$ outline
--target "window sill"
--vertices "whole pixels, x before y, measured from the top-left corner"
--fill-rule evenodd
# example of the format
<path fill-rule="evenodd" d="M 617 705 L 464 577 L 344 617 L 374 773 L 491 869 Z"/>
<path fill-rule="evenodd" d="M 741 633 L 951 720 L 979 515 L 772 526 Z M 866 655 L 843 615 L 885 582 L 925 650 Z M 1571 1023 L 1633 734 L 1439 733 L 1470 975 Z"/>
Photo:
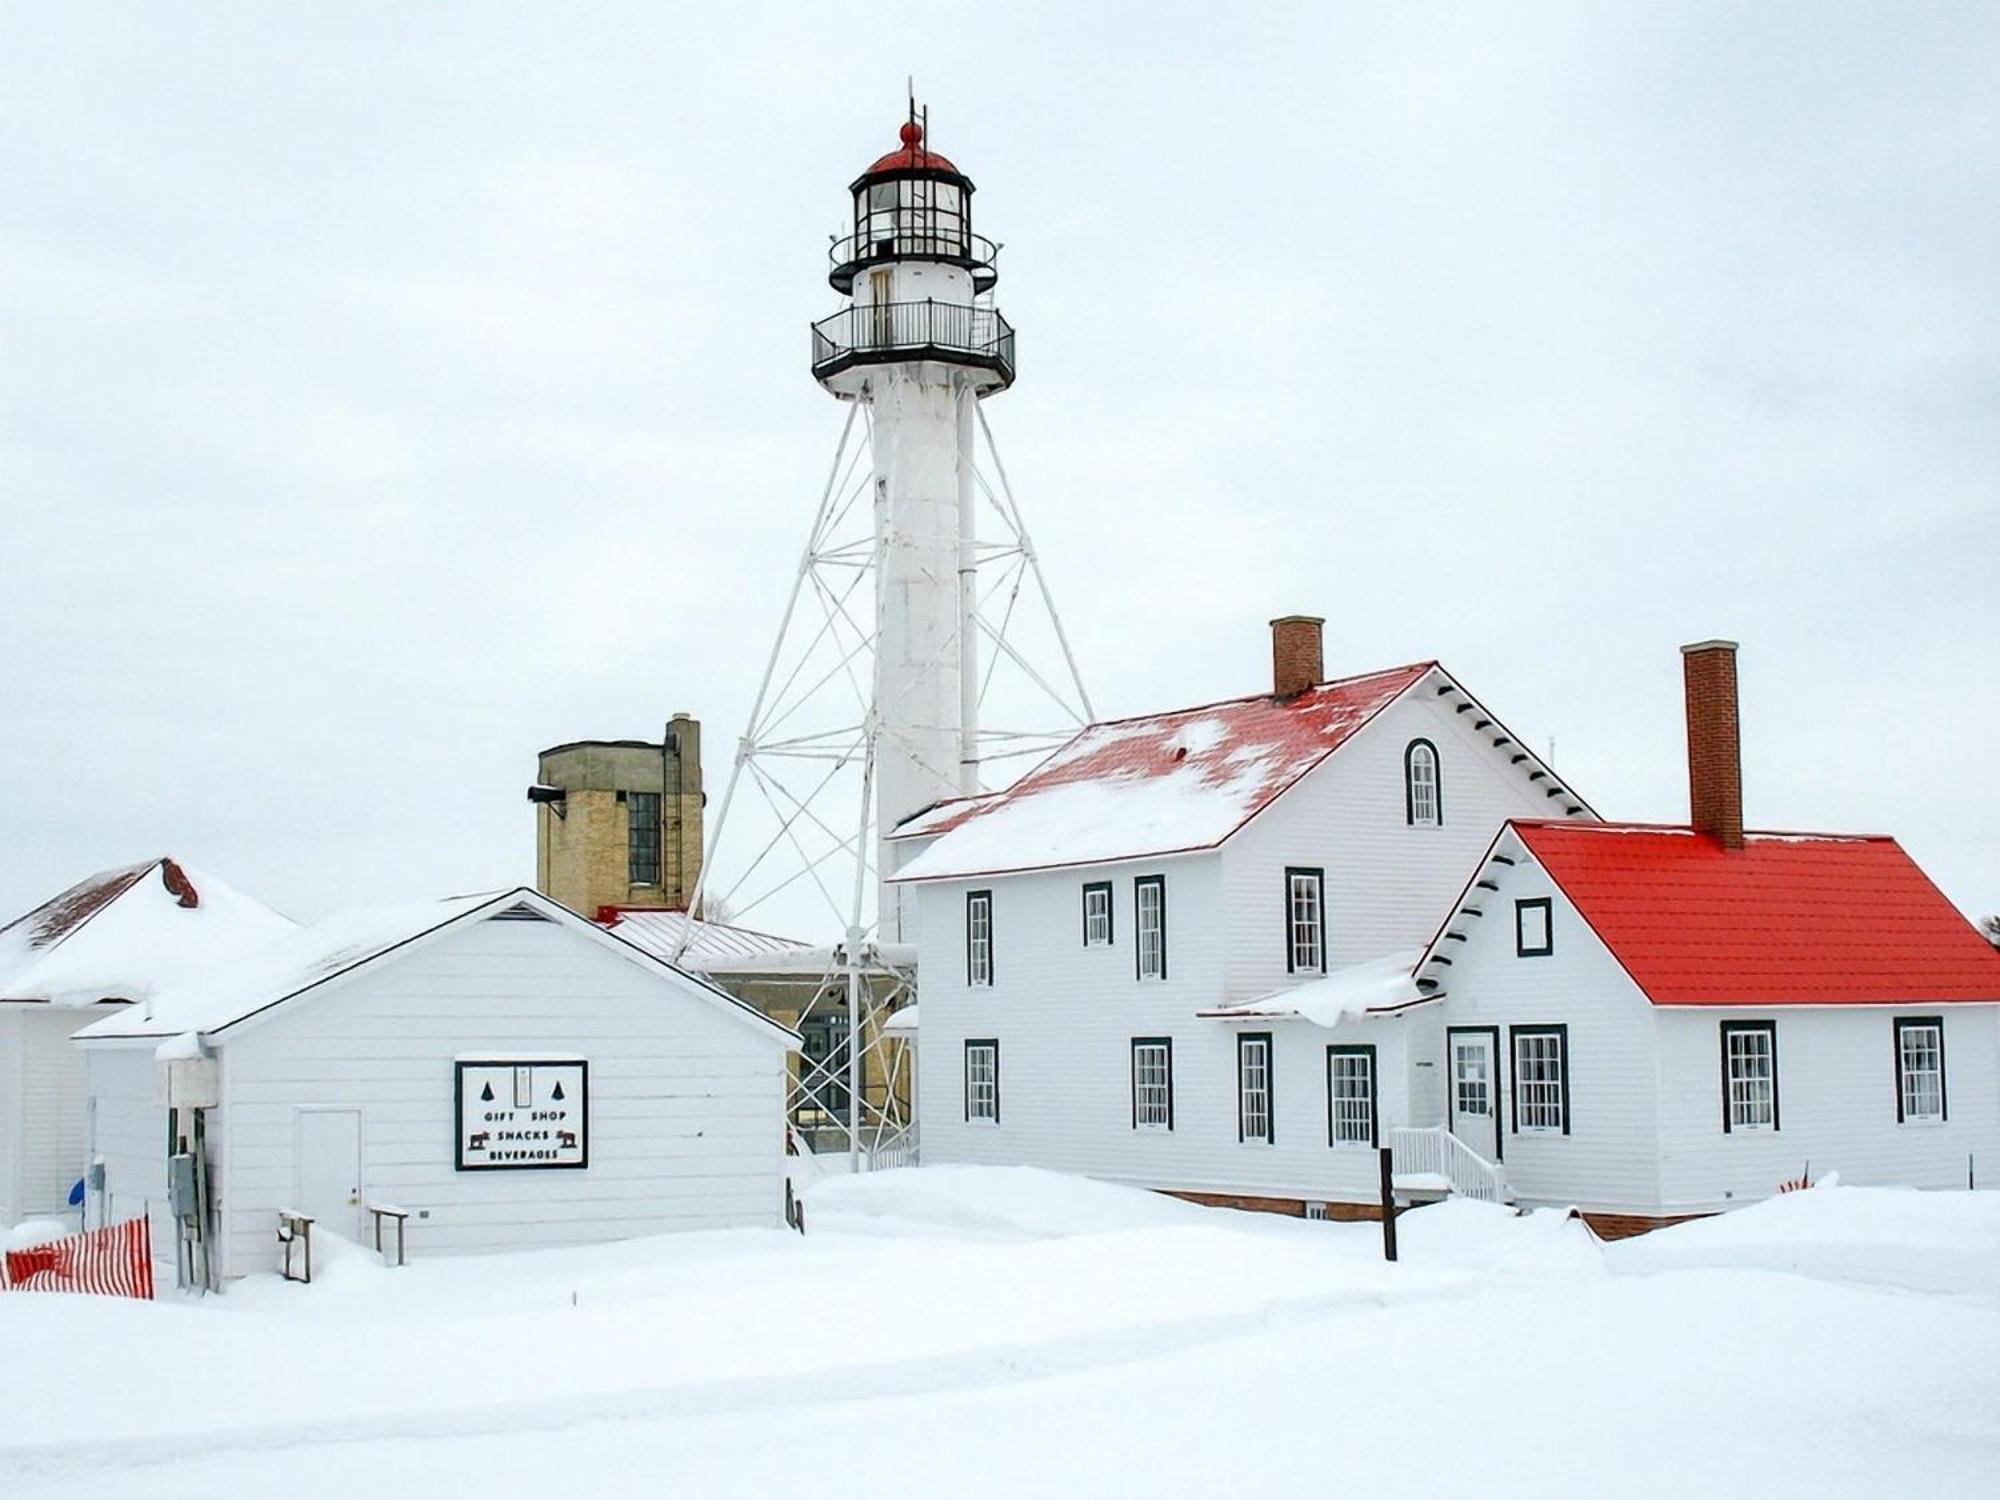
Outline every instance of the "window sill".
<path fill-rule="evenodd" d="M 1329 1149 L 1339 1151 L 1362 1152 L 1373 1151 L 1378 1149 L 1374 1142 L 1368 1141 L 1338 1141 L 1330 1143 Z"/>
<path fill-rule="evenodd" d="M 1945 1127 L 1949 1123 L 1947 1117 L 1939 1116 L 1937 1117 L 1908 1117 L 1898 1122 L 1899 1127 L 1919 1129 L 1937 1129 Z"/>
<path fill-rule="evenodd" d="M 1135 1133 L 1164 1135 L 1172 1133 L 1172 1126 L 1165 1124 L 1135 1124 L 1132 1128 Z"/>
<path fill-rule="evenodd" d="M 1514 1129 L 1511 1133 L 1521 1137 L 1540 1137 L 1561 1139 L 1570 1133 L 1559 1126 L 1521 1126 Z"/>
<path fill-rule="evenodd" d="M 1771 1135 L 1779 1133 L 1778 1127 L 1771 1124 L 1752 1124 L 1733 1122 L 1724 1133 L 1731 1135 Z"/>

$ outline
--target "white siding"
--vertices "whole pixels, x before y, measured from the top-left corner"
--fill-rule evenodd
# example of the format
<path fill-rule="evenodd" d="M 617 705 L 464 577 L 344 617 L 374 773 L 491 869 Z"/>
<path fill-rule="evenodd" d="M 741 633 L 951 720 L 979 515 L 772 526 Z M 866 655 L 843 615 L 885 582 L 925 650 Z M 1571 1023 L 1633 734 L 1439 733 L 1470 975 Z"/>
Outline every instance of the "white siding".
<path fill-rule="evenodd" d="M 362 1197 L 407 1208 L 410 1253 L 485 1251 L 593 1242 L 679 1229 L 778 1224 L 782 1214 L 784 1047 L 683 988 L 684 982 L 647 972 L 581 934 L 549 922 L 486 921 L 457 931 L 221 1037 L 224 1089 L 217 1176 L 225 1225 L 224 1269 L 231 1276 L 276 1266 L 275 1214 L 296 1196 L 295 1123 L 301 1106 L 356 1107 L 362 1112 Z M 453 1062 L 460 1053 L 577 1054 L 590 1061 L 588 1168 L 461 1172 L 454 1169 Z"/>
<path fill-rule="evenodd" d="M 1406 1107 L 1405 1025 L 1394 1020 L 1359 1023 L 1335 1033 L 1295 1023 L 1266 1028 L 1273 1033 L 1275 1145 L 1238 1142 L 1235 1026 L 1196 1018 L 1195 1011 L 1217 1004 L 1222 989 L 1218 857 L 1210 855 L 921 886 L 923 955 L 919 1082 L 924 1161 L 1038 1165 L 1154 1188 L 1372 1202 L 1378 1177 L 1374 1154 L 1363 1148 L 1328 1148 L 1325 1045 L 1333 1041 L 1375 1044 L 1383 1129 Z M 1132 1127 L 1131 1042 L 1154 1035 L 1173 1040 L 1174 1124 L 1170 1132 Z M 1157 873 L 1167 878 L 1168 967 L 1165 982 L 1136 978 L 1134 878 Z M 1000 1042 L 1000 1123 L 975 1125 L 964 1120 L 963 1043 L 970 1037 Z M 965 893 L 993 891 L 994 983 L 969 989 L 963 956 Z M 1107 878 L 1113 885 L 1114 942 L 1108 948 L 1082 946 L 1082 887 Z"/>
<path fill-rule="evenodd" d="M 75 1031 L 107 1014 L 107 1007 L 74 1008 L 34 1005 L 0 1005 L 0 1226 L 28 1217 L 54 1217 L 68 1213 L 68 1193 L 85 1166 L 86 1068 L 79 1049 L 68 1040 Z"/>
<path fill-rule="evenodd" d="M 1459 917 L 1451 926 L 1467 939 L 1442 945 L 1450 959 L 1437 1026 L 1498 1026 L 1499 1123 L 1507 1182 L 1523 1203 L 1568 1204 L 1605 1211 L 1642 1212 L 1655 1208 L 1659 1195 L 1656 1117 L 1656 1017 L 1623 970 L 1536 864 L 1525 862 L 1515 867 L 1486 866 L 1500 890 L 1482 894 L 1483 917 Z M 1516 1130 L 1511 1027 L 1538 1024 L 1566 1025 L 1570 1128 L 1567 1135 Z M 1544 958 L 1516 956 L 1515 900 L 1551 897 L 1553 952 Z M 1444 1108 L 1446 1080 L 1439 1065 L 1437 1108 Z"/>
<path fill-rule="evenodd" d="M 118 1046 L 94 1045 L 83 1051 L 91 1103 L 87 1115 L 87 1153 L 105 1161 L 105 1194 L 93 1211 L 92 1225 L 150 1216 L 156 1289 L 174 1286 L 175 1239 L 173 1222 L 166 1210 L 166 1110 L 155 1102 L 155 1063 L 152 1043 Z"/>
<path fill-rule="evenodd" d="M 1847 1183 L 1962 1189 L 1967 1183 L 1968 1157 L 1982 1186 L 2000 1186 L 2000 1061 L 1993 1006 L 1960 1005 L 1895 1007 L 1723 1009 L 1662 1009 L 1657 1013 L 1662 1083 L 1662 1208 L 1670 1213 L 1717 1209 L 1770 1196 L 1786 1180 L 1835 1172 Z M 1723 1020 L 1772 1020 L 1777 1024 L 1778 1129 L 1723 1131 L 1720 1025 Z M 1892 1016 L 1943 1016 L 1948 1120 L 1942 1124 L 1898 1123 Z"/>
<path fill-rule="evenodd" d="M 1229 1002 L 1248 1000 L 1298 981 L 1287 969 L 1284 872 L 1289 865 L 1325 868 L 1329 969 L 1362 962 L 1427 943 L 1470 869 L 1506 818 L 1560 816 L 1570 799 L 1551 801 L 1506 760 L 1519 747 L 1492 748 L 1496 727 L 1476 734 L 1477 710 L 1459 715 L 1425 683 L 1390 706 L 1222 848 Z M 1432 742 L 1439 754 L 1443 825 L 1410 827 L 1405 814 L 1404 751 L 1416 737 Z"/>

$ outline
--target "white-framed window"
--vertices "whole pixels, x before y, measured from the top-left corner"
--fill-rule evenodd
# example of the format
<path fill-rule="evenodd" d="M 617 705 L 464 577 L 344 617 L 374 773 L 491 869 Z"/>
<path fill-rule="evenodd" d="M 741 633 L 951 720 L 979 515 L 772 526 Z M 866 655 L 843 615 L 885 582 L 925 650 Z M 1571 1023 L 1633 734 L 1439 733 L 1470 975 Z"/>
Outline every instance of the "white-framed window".
<path fill-rule="evenodd" d="M 1135 881 L 1136 955 L 1136 971 L 1138 979 L 1165 979 L 1167 970 L 1165 877 L 1160 875 L 1138 877 Z"/>
<path fill-rule="evenodd" d="M 968 1122 L 999 1124 L 999 1044 L 997 1039 L 968 1039 L 964 1044 L 964 1099 L 965 1117 Z"/>
<path fill-rule="evenodd" d="M 1440 764 L 1437 750 L 1429 740 L 1419 738 L 1409 742 L 1405 752 L 1406 818 L 1410 826 L 1438 826 L 1442 824 L 1442 802 Z"/>
<path fill-rule="evenodd" d="M 1779 1129 L 1779 1108 L 1776 1051 L 1776 1023 L 1771 1021 L 1720 1022 L 1724 1100 L 1724 1132 Z"/>
<path fill-rule="evenodd" d="M 1942 1123 L 1946 1118 L 1943 1017 L 1896 1017 L 1893 1022 L 1897 1077 L 1897 1116 L 1899 1123 Z"/>
<path fill-rule="evenodd" d="M 1513 1053 L 1513 1128 L 1516 1133 L 1569 1133 L 1566 1025 L 1513 1027 L 1511 1032 Z"/>
<path fill-rule="evenodd" d="M 1112 886 L 1110 882 L 1094 882 L 1085 884 L 1082 889 L 1084 946 L 1108 946 L 1113 942 Z"/>
<path fill-rule="evenodd" d="M 1517 900 L 1515 904 L 1517 956 L 1526 957 L 1551 956 L 1553 951 L 1552 898 L 1542 897 Z"/>
<path fill-rule="evenodd" d="M 971 986 L 990 986 L 993 982 L 994 966 L 992 912 L 992 895 L 990 891 L 973 891 L 966 895 L 966 935 L 967 983 Z"/>
<path fill-rule="evenodd" d="M 1170 1038 L 1135 1038 L 1131 1044 L 1132 1106 L 1133 1125 L 1135 1129 L 1171 1130 L 1173 1125 L 1172 1043 Z"/>
<path fill-rule="evenodd" d="M 1274 1124 L 1272 1102 L 1272 1036 L 1268 1033 L 1238 1034 L 1237 1043 L 1240 1141 L 1270 1143 L 1274 1142 Z"/>
<path fill-rule="evenodd" d="M 1287 972 L 1324 972 L 1326 967 L 1324 920 L 1324 873 L 1318 868 L 1288 867 L 1286 873 L 1287 949 Z"/>
<path fill-rule="evenodd" d="M 1372 1147 L 1377 1143 L 1374 1046 L 1330 1045 L 1327 1049 L 1328 1109 L 1329 1145 Z"/>

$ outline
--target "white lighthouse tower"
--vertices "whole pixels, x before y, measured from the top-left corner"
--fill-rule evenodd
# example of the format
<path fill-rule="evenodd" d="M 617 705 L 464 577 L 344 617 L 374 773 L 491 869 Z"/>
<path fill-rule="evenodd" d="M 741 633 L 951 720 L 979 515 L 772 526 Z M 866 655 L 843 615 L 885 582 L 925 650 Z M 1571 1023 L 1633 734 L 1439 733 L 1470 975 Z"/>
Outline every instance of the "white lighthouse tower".
<path fill-rule="evenodd" d="M 878 555 L 873 683 L 878 876 L 892 874 L 887 834 L 908 817 L 944 799 L 980 789 L 977 486 L 973 460 L 977 403 L 1013 381 L 1014 334 L 992 303 L 998 246 L 972 231 L 973 182 L 929 146 L 915 112 L 900 129 L 901 148 L 879 158 L 852 183 L 852 233 L 834 243 L 830 282 L 850 303 L 814 327 L 813 374 L 831 394 L 867 405 Z M 879 886 L 879 937 L 891 943 L 907 937 L 896 886 Z"/>
<path fill-rule="evenodd" d="M 844 305 L 811 326 L 811 374 L 845 405 L 845 422 L 712 832 L 693 901 L 697 912 L 812 934 L 768 902 L 816 907 L 829 957 L 798 1020 L 808 1044 L 793 1097 L 794 1119 L 839 1117 L 858 1157 L 869 1110 L 876 1139 L 899 1122 L 862 1061 L 880 1034 L 879 1016 L 914 994 L 912 913 L 894 884 L 894 830 L 938 804 L 1002 786 L 1093 716 L 981 404 L 1015 380 L 1015 333 L 993 304 L 999 245 L 972 230 L 973 181 L 933 148 L 913 102 L 898 144 L 850 183 L 851 216 L 831 245 L 828 278 Z"/>

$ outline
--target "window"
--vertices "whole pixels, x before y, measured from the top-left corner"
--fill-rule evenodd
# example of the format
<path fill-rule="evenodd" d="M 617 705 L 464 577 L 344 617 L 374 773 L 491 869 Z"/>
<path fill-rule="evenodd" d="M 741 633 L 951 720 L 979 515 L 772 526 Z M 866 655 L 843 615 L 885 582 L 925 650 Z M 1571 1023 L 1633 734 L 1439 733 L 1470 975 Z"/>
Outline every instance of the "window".
<path fill-rule="evenodd" d="M 966 903 L 966 932 L 967 982 L 969 986 L 990 986 L 993 982 L 992 896 L 990 891 L 967 892 Z"/>
<path fill-rule="evenodd" d="M 1442 808 L 1440 766 L 1437 750 L 1431 742 L 1421 738 L 1410 741 L 1405 752 L 1406 818 L 1410 826 L 1438 826 L 1442 824 Z"/>
<path fill-rule="evenodd" d="M 1375 1082 L 1375 1048 L 1371 1046 L 1333 1045 L 1327 1048 L 1329 1145 L 1374 1147 L 1377 1137 Z"/>
<path fill-rule="evenodd" d="M 1239 1100 L 1239 1141 L 1274 1142 L 1274 1125 L 1272 1107 L 1272 1039 L 1269 1033 L 1239 1034 L 1237 1041 Z"/>
<path fill-rule="evenodd" d="M 1172 1062 L 1172 1044 L 1169 1038 L 1137 1038 L 1131 1044 L 1133 1123 L 1135 1129 L 1173 1129 Z"/>
<path fill-rule="evenodd" d="M 1325 972 L 1326 962 L 1324 935 L 1324 875 L 1320 869 L 1288 868 L 1286 872 L 1287 954 L 1288 972 Z"/>
<path fill-rule="evenodd" d="M 1164 876 L 1140 876 L 1135 882 L 1135 900 L 1137 935 L 1136 950 L 1136 970 L 1138 979 L 1164 979 L 1166 975 L 1166 909 Z"/>
<path fill-rule="evenodd" d="M 1899 1123 L 1943 1122 L 1946 1118 L 1946 1106 L 1942 1017 L 1905 1018 L 1900 1016 L 1893 1021 L 1897 1080 L 1897 1116 Z"/>
<path fill-rule="evenodd" d="M 658 885 L 660 878 L 661 830 L 661 794 L 652 792 L 628 792 L 626 796 L 628 811 L 628 883 L 632 885 Z"/>
<path fill-rule="evenodd" d="M 1113 940 L 1112 885 L 1108 882 L 1086 884 L 1083 888 L 1083 939 L 1085 947 L 1110 945 Z"/>
<path fill-rule="evenodd" d="M 969 1039 L 964 1044 L 964 1097 L 965 1117 L 968 1122 L 999 1124 L 999 1045 L 997 1039 Z"/>
<path fill-rule="evenodd" d="M 1721 1038 L 1725 1132 L 1740 1130 L 1777 1130 L 1779 1125 L 1776 1059 L 1776 1027 L 1773 1021 L 1721 1022 Z"/>
<path fill-rule="evenodd" d="M 1543 897 L 1515 901 L 1517 956 L 1528 957 L 1553 955 L 1552 898 Z"/>
<path fill-rule="evenodd" d="M 1570 1120 L 1567 1057 L 1567 1026 L 1514 1027 L 1511 1032 L 1514 1068 L 1513 1130 L 1517 1133 L 1570 1133 Z"/>

